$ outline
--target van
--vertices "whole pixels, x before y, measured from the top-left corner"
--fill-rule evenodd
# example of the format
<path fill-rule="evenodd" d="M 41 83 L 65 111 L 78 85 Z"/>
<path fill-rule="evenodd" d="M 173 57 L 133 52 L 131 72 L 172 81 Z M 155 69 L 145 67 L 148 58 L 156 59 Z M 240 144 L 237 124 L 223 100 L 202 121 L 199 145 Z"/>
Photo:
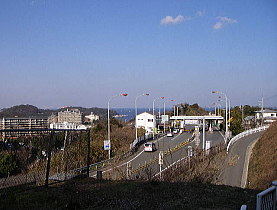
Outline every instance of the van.
<path fill-rule="evenodd" d="M 155 143 L 145 143 L 144 146 L 144 151 L 147 152 L 152 152 L 156 150 L 156 146 Z"/>

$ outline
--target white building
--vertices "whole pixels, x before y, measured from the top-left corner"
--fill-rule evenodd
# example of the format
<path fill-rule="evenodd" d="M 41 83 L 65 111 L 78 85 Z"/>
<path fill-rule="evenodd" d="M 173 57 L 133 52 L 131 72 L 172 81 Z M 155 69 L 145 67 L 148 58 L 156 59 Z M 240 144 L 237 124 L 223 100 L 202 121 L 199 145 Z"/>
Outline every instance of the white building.
<path fill-rule="evenodd" d="M 79 130 L 82 130 L 87 128 L 83 125 L 77 125 L 74 123 L 62 122 L 64 123 L 54 123 L 50 124 L 50 129 L 70 129 L 68 130 L 72 129 L 77 130 L 75 129 Z"/>
<path fill-rule="evenodd" d="M 82 113 L 77 109 L 73 109 L 69 110 L 67 109 L 66 111 L 62 111 L 58 112 L 58 123 L 69 122 L 69 123 L 73 123 L 77 125 L 78 125 L 82 123 Z"/>
<path fill-rule="evenodd" d="M 261 124 L 262 119 L 263 121 L 263 123 L 271 123 L 277 120 L 277 111 L 273 110 L 265 109 L 264 110 L 256 111 L 255 114 L 255 118 L 257 122 L 257 124 Z"/>
<path fill-rule="evenodd" d="M 153 133 L 154 129 L 156 126 L 156 121 L 155 116 L 146 112 L 144 112 L 142 113 L 137 115 L 136 118 L 136 124 L 137 128 L 143 128 L 149 133 Z"/>
<path fill-rule="evenodd" d="M 98 115 L 93 114 L 93 113 L 92 111 L 90 115 L 86 115 L 85 118 L 85 122 L 92 122 L 100 119 Z"/>

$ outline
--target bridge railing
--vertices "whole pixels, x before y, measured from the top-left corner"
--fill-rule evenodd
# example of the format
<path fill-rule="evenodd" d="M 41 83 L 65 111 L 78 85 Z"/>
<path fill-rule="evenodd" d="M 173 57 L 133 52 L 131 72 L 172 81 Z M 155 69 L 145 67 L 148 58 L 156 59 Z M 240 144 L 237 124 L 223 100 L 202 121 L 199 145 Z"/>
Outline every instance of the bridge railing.
<path fill-rule="evenodd" d="M 230 146 L 240 139 L 251 134 L 259 132 L 266 130 L 269 126 L 270 125 L 265 125 L 267 126 L 263 126 L 256 128 L 245 131 L 237 135 L 231 139 L 227 146 L 227 153 L 228 153 Z"/>

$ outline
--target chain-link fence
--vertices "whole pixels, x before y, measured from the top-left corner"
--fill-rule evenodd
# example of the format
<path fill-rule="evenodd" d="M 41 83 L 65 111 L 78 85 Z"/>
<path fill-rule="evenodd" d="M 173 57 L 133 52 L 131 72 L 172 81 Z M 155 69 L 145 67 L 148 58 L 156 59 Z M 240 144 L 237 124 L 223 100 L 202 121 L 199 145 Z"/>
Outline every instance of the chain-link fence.
<path fill-rule="evenodd" d="M 90 153 L 90 130 L 66 130 L 44 129 L 33 129 L 31 130 L 0 130 L 1 137 L 0 146 L 0 189 L 6 189 L 12 187 L 17 187 L 22 186 L 26 188 L 43 185 L 47 186 L 52 183 L 68 180 L 81 174 L 89 175 Z"/>

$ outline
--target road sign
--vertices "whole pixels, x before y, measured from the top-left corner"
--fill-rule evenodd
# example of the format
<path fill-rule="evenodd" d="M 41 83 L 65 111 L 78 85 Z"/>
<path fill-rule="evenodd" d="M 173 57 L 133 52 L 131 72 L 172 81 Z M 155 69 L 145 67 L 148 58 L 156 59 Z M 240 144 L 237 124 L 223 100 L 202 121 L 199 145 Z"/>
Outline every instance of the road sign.
<path fill-rule="evenodd" d="M 193 156 L 192 146 L 188 146 L 188 156 L 191 157 Z"/>
<path fill-rule="evenodd" d="M 162 123 L 167 122 L 169 120 L 169 116 L 167 115 L 162 115 Z"/>
<path fill-rule="evenodd" d="M 195 144 L 197 148 L 200 144 L 200 134 L 199 130 L 196 130 L 195 133 Z"/>
<path fill-rule="evenodd" d="M 104 150 L 110 150 L 110 140 L 104 140 Z"/>
<path fill-rule="evenodd" d="M 163 151 L 160 151 L 159 156 L 159 164 L 162 165 L 163 163 L 164 154 Z"/>

